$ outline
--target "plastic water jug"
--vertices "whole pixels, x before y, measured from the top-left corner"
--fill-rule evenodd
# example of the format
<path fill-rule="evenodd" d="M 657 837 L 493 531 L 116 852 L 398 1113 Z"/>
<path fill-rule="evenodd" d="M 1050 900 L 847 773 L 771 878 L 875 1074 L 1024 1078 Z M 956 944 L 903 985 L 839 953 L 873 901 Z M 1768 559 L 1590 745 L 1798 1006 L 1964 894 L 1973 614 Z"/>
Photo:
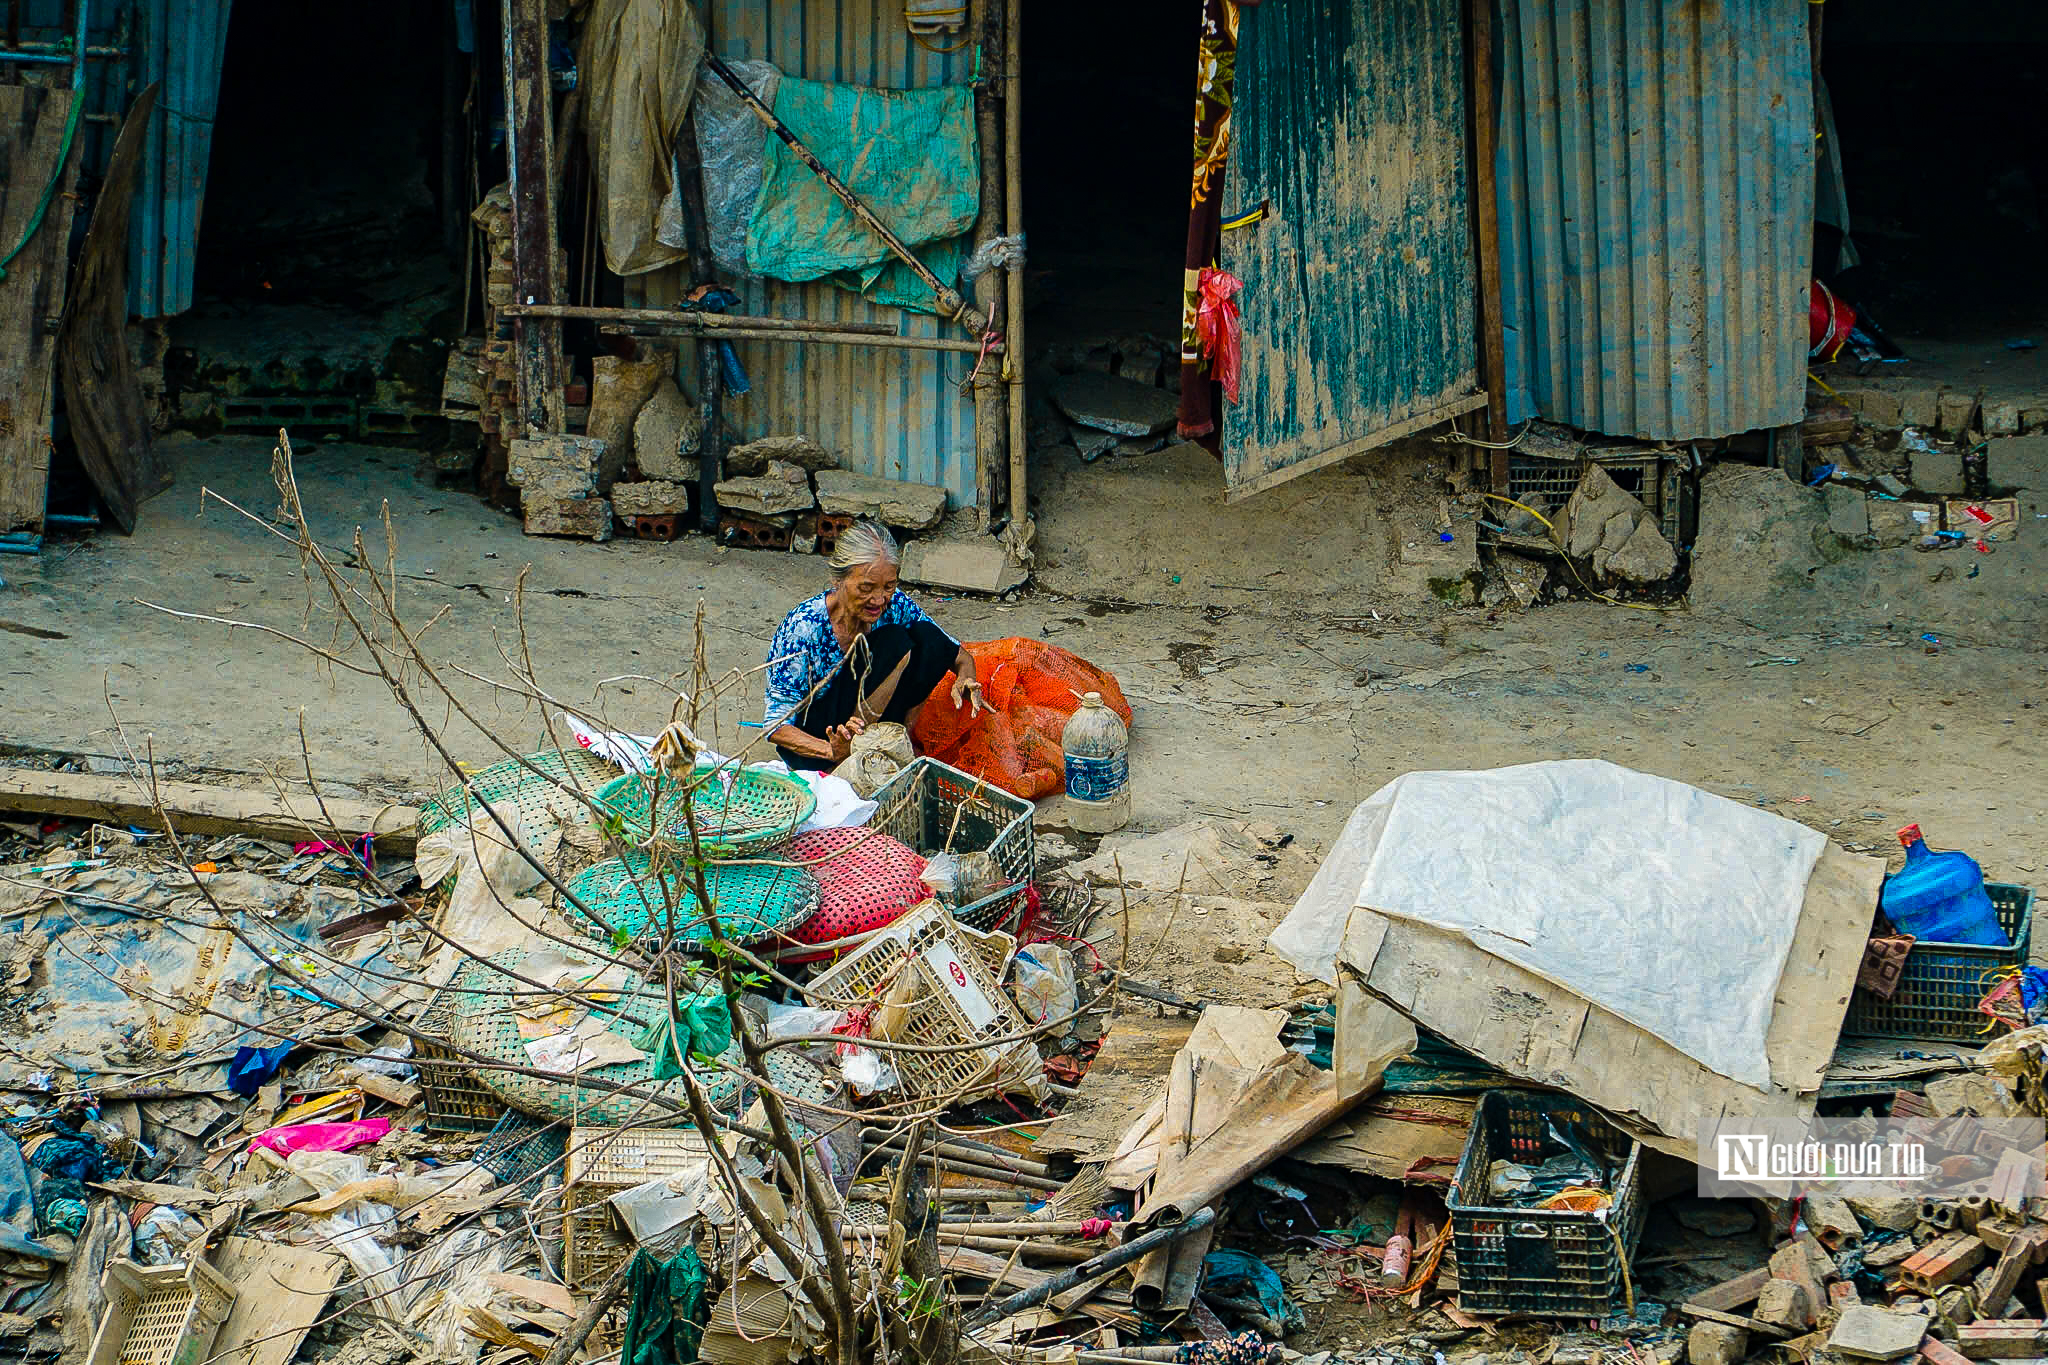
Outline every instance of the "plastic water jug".
<path fill-rule="evenodd" d="M 1087 833 L 1107 833 L 1122 827 L 1131 818 L 1127 751 L 1129 734 L 1120 716 L 1102 701 L 1101 694 L 1089 691 L 1063 729 L 1062 744 L 1069 812 L 1074 828 Z"/>
<path fill-rule="evenodd" d="M 1906 866 L 1885 881 L 1881 895 L 1881 907 L 1894 926 L 1918 940 L 1998 947 L 2010 946 L 2010 939 L 2000 927 L 1985 888 L 1981 867 L 1961 851 L 1931 852 L 1926 845 L 1919 826 L 1911 824 L 1898 832 L 1906 853 Z"/>

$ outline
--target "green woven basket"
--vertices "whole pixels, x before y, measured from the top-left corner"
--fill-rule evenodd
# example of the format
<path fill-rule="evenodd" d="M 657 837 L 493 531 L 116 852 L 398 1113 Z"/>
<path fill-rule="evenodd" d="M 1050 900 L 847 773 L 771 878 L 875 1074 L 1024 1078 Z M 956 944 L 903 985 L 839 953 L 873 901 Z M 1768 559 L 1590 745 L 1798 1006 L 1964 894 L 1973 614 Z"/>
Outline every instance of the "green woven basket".
<path fill-rule="evenodd" d="M 575 904 L 567 907 L 573 920 L 595 937 L 606 937 L 605 924 L 635 940 L 666 920 L 667 906 L 673 904 L 683 938 L 701 941 L 710 938 L 710 925 L 702 921 L 692 881 L 678 856 L 668 855 L 658 881 L 651 871 L 652 854 L 634 849 L 620 858 L 605 859 L 579 873 L 567 884 L 571 897 L 603 920 L 590 920 Z M 805 868 L 712 863 L 706 865 L 706 884 L 727 939 L 745 945 L 799 925 L 818 910 L 821 890 L 815 877 Z"/>
<path fill-rule="evenodd" d="M 639 1061 L 588 1068 L 574 1076 L 545 1077 L 500 1070 L 479 1071 L 478 1079 L 508 1106 L 523 1112 L 590 1126 L 677 1126 L 690 1123 L 686 1085 L 680 1076 L 656 1080 L 654 1056 Z M 457 999 L 453 1044 L 462 1049 L 501 1064 L 531 1066 L 510 991 L 531 992 L 534 988 L 473 963 L 456 980 L 465 991 Z M 619 998 L 602 1007 L 615 1014 L 608 1031 L 636 1040 L 667 1011 L 663 985 L 633 973 L 624 981 Z M 737 1113 L 742 1099 L 740 1077 L 734 1070 L 699 1071 L 699 1082 L 714 1110 Z M 530 954 L 517 948 L 488 959 L 495 966 L 515 972 Z M 615 1093 L 610 1086 L 636 1086 L 677 1105 L 669 1111 L 636 1095 Z M 737 1041 L 720 1058 L 734 1068 L 742 1062 Z"/>
<path fill-rule="evenodd" d="M 621 820 L 628 835 L 639 842 L 688 842 L 687 800 L 705 853 L 719 856 L 746 856 L 767 852 L 790 839 L 815 809 L 816 799 L 807 786 L 792 777 L 759 768 L 712 767 L 700 765 L 687 777 L 626 774 L 600 789 L 595 800 Z"/>
<path fill-rule="evenodd" d="M 616 767 L 582 749 L 543 751 L 526 756 L 524 762 L 508 759 L 475 772 L 460 786 L 448 788 L 426 802 L 420 809 L 419 832 L 423 837 L 468 818 L 473 808 L 472 795 L 500 809 L 510 806 L 524 816 L 542 810 L 566 786 L 593 796 L 619 776 Z"/>

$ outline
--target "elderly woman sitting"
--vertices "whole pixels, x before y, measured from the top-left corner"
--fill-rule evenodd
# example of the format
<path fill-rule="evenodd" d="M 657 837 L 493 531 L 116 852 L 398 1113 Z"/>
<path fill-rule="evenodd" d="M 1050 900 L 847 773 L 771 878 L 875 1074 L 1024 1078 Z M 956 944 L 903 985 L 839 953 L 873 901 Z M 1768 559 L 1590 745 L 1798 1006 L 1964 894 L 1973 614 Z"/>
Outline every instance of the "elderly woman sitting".
<path fill-rule="evenodd" d="M 790 768 L 827 769 L 849 757 L 852 739 L 868 725 L 886 720 L 914 728 L 919 710 L 948 670 L 956 675 L 950 693 L 953 705 L 983 708 L 973 657 L 897 587 L 900 549 L 888 529 L 863 519 L 842 533 L 829 560 L 834 586 L 791 611 L 775 634 L 768 653 L 765 728 Z"/>

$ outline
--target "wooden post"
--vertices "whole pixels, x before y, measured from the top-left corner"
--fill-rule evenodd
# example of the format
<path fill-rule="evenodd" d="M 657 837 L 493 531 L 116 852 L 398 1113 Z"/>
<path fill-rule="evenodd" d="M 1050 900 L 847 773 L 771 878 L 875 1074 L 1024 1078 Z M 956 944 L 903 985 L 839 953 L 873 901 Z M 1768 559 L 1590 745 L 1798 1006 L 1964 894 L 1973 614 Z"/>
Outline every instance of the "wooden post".
<path fill-rule="evenodd" d="M 721 409 L 722 381 L 720 343 L 716 338 L 706 335 L 698 343 L 700 398 L 702 430 L 699 446 L 699 526 L 706 534 L 716 535 L 719 521 L 714 487 L 719 480 L 722 451 Z"/>
<path fill-rule="evenodd" d="M 1479 285 L 1475 311 L 1478 337 L 1478 378 L 1487 395 L 1487 438 L 1497 442 L 1507 439 L 1506 387 L 1498 217 L 1495 171 L 1499 116 L 1494 97 L 1493 0 L 1468 0 L 1468 100 L 1471 134 L 1468 144 L 1471 161 L 1469 180 L 1474 243 Z M 1493 451 L 1489 477 L 1495 491 L 1505 493 L 1508 481 L 1508 452 Z"/>
<path fill-rule="evenodd" d="M 1026 361 L 1022 271 L 1007 270 L 1007 320 L 1005 350 L 1005 375 L 1008 383 L 1009 457 L 1009 500 L 1011 535 L 1022 538 L 1029 523 L 1027 486 L 1024 375 Z M 1005 222 L 1008 236 L 1024 233 L 1021 175 L 1021 0 L 1005 0 L 1005 32 L 1001 57 L 1004 91 Z"/>
<path fill-rule="evenodd" d="M 547 59 L 548 7 L 544 0 L 501 0 L 507 120 L 507 155 L 512 203 L 514 300 L 523 304 L 555 304 L 560 298 L 552 143 L 552 92 Z M 561 434 L 566 428 L 562 375 L 561 328 L 558 321 L 519 317 L 515 322 L 518 419 L 528 435 Z"/>
<path fill-rule="evenodd" d="M 1000 20 L 995 0 L 971 0 L 969 27 L 982 53 L 982 79 L 973 87 L 980 157 L 980 212 L 974 230 L 974 248 L 980 250 L 1001 231 L 1006 165 L 995 156 L 1002 137 L 995 88 L 996 74 L 989 61 L 1000 51 Z M 972 389 L 974 403 L 977 501 L 976 508 L 982 530 L 992 527 L 999 487 L 1007 478 L 1007 396 L 994 362 L 980 363 Z M 1002 332 L 1006 324 L 1004 272 L 990 269 L 973 282 L 975 304 L 989 319 L 990 330 Z"/>

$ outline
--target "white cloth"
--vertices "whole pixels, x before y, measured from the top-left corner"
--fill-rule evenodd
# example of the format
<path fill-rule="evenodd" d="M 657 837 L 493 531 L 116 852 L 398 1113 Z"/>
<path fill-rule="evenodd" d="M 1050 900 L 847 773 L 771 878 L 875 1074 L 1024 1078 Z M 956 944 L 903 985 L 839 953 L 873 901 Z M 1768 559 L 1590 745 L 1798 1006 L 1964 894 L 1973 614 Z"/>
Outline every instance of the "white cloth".
<path fill-rule="evenodd" d="M 819 830 L 861 826 L 868 824 L 878 810 L 878 802 L 861 797 L 849 782 L 829 772 L 814 770 L 792 770 L 780 760 L 758 766 L 792 777 L 808 787 L 817 801 L 812 814 L 796 832 L 803 833 Z"/>
<path fill-rule="evenodd" d="M 1456 931 L 1487 952 L 1536 973 L 1669 1043 L 1717 1073 L 1761 1089 L 1770 1083 L 1766 1043 L 1776 989 L 1803 906 L 1806 882 L 1827 841 L 1822 835 L 1783 818 L 1668 780 L 1597 761 L 1568 759 L 1485 771 L 1408 773 L 1360 804 L 1313 881 L 1269 942 L 1302 972 L 1334 983 L 1338 946 L 1354 907 Z"/>

